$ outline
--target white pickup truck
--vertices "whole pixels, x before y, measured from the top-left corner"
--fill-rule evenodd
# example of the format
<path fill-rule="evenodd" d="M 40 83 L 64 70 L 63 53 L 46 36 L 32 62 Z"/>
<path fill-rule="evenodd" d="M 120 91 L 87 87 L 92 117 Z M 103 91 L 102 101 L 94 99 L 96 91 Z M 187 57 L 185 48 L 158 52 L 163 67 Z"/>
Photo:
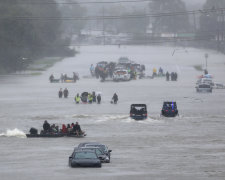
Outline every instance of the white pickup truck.
<path fill-rule="evenodd" d="M 201 83 L 203 84 L 198 84 L 196 87 L 196 91 L 199 92 L 208 92 L 212 93 L 212 86 L 210 84 L 206 83 Z"/>
<path fill-rule="evenodd" d="M 113 81 L 129 81 L 131 77 L 131 76 L 128 72 L 128 71 L 124 69 L 122 69 L 114 71 L 113 76 Z"/>

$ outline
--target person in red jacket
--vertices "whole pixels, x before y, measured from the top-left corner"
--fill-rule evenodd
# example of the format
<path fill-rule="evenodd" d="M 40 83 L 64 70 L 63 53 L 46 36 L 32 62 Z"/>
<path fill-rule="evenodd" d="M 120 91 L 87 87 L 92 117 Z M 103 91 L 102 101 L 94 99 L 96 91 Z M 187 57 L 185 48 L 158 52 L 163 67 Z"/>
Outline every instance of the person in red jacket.
<path fill-rule="evenodd" d="M 67 133 L 67 129 L 65 124 L 63 124 L 62 127 L 62 133 Z"/>

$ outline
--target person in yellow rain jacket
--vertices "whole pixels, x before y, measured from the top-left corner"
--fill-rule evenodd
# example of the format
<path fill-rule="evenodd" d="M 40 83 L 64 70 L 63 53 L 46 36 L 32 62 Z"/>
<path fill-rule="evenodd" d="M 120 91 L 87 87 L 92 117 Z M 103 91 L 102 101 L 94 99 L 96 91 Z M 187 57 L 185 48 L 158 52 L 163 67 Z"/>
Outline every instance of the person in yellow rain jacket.
<path fill-rule="evenodd" d="M 80 103 L 80 97 L 78 93 L 75 97 L 75 101 L 77 105 L 78 104 Z"/>
<path fill-rule="evenodd" d="M 88 96 L 88 102 L 91 104 L 93 100 L 93 98 L 92 94 L 89 93 Z"/>
<path fill-rule="evenodd" d="M 156 76 L 157 76 L 157 69 L 155 68 L 153 68 L 153 77 Z"/>

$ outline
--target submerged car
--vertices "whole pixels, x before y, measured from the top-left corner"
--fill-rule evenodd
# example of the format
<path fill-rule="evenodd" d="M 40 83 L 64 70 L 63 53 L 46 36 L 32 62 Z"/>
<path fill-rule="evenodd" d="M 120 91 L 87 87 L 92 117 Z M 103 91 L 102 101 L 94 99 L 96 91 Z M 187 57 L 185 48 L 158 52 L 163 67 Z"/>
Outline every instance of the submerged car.
<path fill-rule="evenodd" d="M 127 57 L 120 57 L 118 61 L 119 64 L 130 64 L 131 62 L 131 60 Z"/>
<path fill-rule="evenodd" d="M 147 118 L 147 108 L 146 104 L 132 104 L 130 108 L 130 116 L 132 119 L 139 120 L 143 120 Z"/>
<path fill-rule="evenodd" d="M 83 151 L 85 150 L 75 150 L 69 158 L 69 166 L 74 167 L 101 167 L 102 165 L 100 160 L 95 152 L 96 151 L 87 150 Z"/>
<path fill-rule="evenodd" d="M 76 149 L 83 150 L 83 151 L 90 150 L 95 151 L 96 154 L 102 163 L 110 163 L 110 158 L 102 151 L 103 150 L 99 148 L 101 147 L 83 147 L 79 148 L 75 148 L 76 151 Z"/>
<path fill-rule="evenodd" d="M 96 142 L 86 142 L 84 143 L 80 143 L 78 146 L 78 148 L 87 147 L 97 147 L 101 149 L 103 153 L 109 157 L 109 161 L 110 161 L 111 155 L 112 150 L 109 150 L 107 146 L 103 144 Z"/>
<path fill-rule="evenodd" d="M 128 72 L 128 70 L 124 69 L 120 69 L 113 72 L 113 81 L 129 81 L 131 77 L 131 76 Z"/>
<path fill-rule="evenodd" d="M 164 102 L 163 105 L 161 112 L 161 115 L 167 117 L 174 117 L 178 115 L 178 111 L 176 102 Z"/>
<path fill-rule="evenodd" d="M 211 85 L 206 83 L 203 83 L 196 86 L 196 91 L 199 92 L 210 92 L 211 94 L 212 90 L 212 86 Z"/>

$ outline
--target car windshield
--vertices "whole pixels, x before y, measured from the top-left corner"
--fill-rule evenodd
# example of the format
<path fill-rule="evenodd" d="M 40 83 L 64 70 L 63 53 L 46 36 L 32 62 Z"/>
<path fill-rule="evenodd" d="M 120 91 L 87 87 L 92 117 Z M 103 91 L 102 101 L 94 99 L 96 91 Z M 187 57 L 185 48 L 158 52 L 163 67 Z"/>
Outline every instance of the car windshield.
<path fill-rule="evenodd" d="M 91 150 L 95 151 L 97 155 L 101 155 L 104 154 L 100 149 L 96 148 L 93 148 L 89 147 L 87 148 L 82 148 L 85 150 Z"/>
<path fill-rule="evenodd" d="M 102 145 L 98 144 L 100 145 L 96 144 L 88 144 L 84 147 L 99 147 L 101 150 L 106 151 L 107 151 L 107 149 L 105 145 Z"/>
<path fill-rule="evenodd" d="M 119 61 L 128 61 L 130 60 L 126 57 L 121 57 L 120 56 Z"/>
<path fill-rule="evenodd" d="M 131 106 L 131 113 L 136 113 L 134 114 L 139 113 L 146 113 L 146 106 Z"/>
<path fill-rule="evenodd" d="M 76 158 L 74 159 L 97 159 L 97 157 L 95 153 L 93 152 L 76 152 L 74 157 Z"/>
<path fill-rule="evenodd" d="M 172 109 L 176 109 L 177 107 L 176 108 L 176 103 L 164 103 L 164 108 L 171 110 Z"/>

